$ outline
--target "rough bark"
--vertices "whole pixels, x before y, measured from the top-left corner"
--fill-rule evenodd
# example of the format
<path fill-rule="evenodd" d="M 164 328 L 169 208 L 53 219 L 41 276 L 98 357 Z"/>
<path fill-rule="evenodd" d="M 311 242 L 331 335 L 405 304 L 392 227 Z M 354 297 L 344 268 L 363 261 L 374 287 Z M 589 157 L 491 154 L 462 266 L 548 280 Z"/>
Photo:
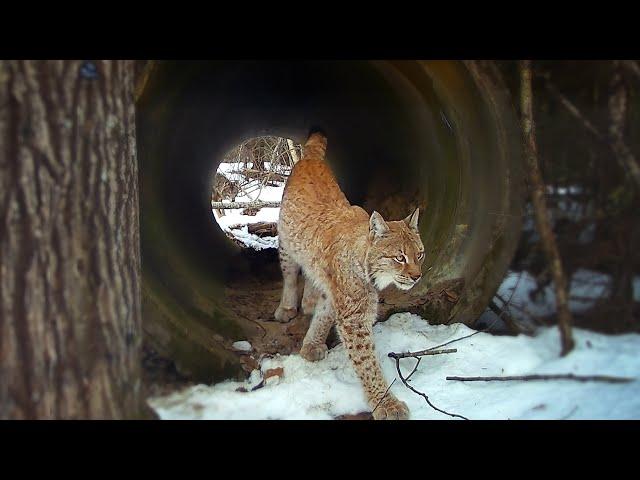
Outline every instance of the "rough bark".
<path fill-rule="evenodd" d="M 26 419 L 117 418 L 139 417 L 143 411 L 140 373 L 141 327 L 139 275 L 140 267 L 137 167 L 133 94 L 133 65 L 131 61 L 0 61 L 0 418 Z"/>
<path fill-rule="evenodd" d="M 545 197 L 545 187 L 539 167 L 532 106 L 533 102 L 531 83 L 531 62 L 523 59 L 520 64 L 521 84 L 521 109 L 526 161 L 531 190 L 531 197 L 534 209 L 537 228 L 540 235 L 545 254 L 549 263 L 555 287 L 558 322 L 561 335 L 562 356 L 570 352 L 574 345 L 571 326 L 572 319 L 568 304 L 567 283 L 555 237 L 551 227 Z"/>

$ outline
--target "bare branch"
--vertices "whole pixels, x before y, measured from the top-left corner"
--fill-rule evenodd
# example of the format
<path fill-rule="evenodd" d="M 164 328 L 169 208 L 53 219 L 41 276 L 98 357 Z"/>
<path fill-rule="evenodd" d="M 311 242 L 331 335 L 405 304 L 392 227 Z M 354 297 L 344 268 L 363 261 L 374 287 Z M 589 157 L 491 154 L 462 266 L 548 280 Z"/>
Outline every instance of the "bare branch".
<path fill-rule="evenodd" d="M 640 77 L 640 66 L 634 61 L 621 61 L 616 66 L 611 82 L 612 92 L 609 101 L 609 109 L 611 121 L 609 129 L 609 136 L 605 135 L 592 124 L 582 113 L 575 104 L 559 91 L 549 78 L 548 74 L 539 74 L 545 81 L 545 87 L 565 108 L 573 116 L 590 132 L 600 141 L 606 144 L 613 152 L 617 160 L 625 171 L 629 172 L 636 185 L 640 188 L 640 168 L 635 157 L 625 142 L 623 136 L 627 105 L 627 92 L 619 70 L 619 66 L 624 67 Z"/>
<path fill-rule="evenodd" d="M 605 139 L 604 135 L 597 129 L 565 95 L 561 93 L 555 85 L 554 85 L 546 74 L 539 74 L 539 76 L 545 80 L 545 86 L 550 93 L 564 106 L 566 110 L 580 122 L 589 131 L 599 140 L 604 141 Z"/>

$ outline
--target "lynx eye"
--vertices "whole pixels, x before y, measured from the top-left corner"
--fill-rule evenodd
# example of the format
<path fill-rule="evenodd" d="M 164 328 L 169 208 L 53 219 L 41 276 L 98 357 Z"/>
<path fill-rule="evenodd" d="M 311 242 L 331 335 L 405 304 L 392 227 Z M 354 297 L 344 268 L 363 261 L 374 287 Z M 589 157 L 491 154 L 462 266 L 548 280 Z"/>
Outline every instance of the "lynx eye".
<path fill-rule="evenodd" d="M 394 258 L 395 261 L 399 263 L 403 263 L 405 262 L 405 258 L 404 254 L 400 254 L 395 257 Z"/>

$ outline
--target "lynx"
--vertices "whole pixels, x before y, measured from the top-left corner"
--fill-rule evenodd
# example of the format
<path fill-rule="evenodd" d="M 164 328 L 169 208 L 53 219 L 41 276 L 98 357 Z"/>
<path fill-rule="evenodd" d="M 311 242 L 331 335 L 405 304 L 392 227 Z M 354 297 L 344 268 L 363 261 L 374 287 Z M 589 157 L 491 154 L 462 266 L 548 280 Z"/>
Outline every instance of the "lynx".
<path fill-rule="evenodd" d="M 216 202 L 220 202 L 224 200 L 228 200 L 235 201 L 236 197 L 239 193 L 239 188 L 236 182 L 231 181 L 225 176 L 219 173 L 215 173 L 214 182 L 212 189 L 212 201 Z M 215 209 L 219 217 L 225 216 L 225 213 L 223 209 Z"/>
<path fill-rule="evenodd" d="M 378 302 L 378 292 L 391 284 L 403 290 L 410 290 L 421 278 L 421 267 L 424 260 L 424 248 L 418 232 L 418 209 L 402 221 L 385 221 L 376 210 L 369 216 L 361 207 L 351 205 L 341 190 L 333 174 L 324 159 L 327 146 L 327 138 L 321 131 L 312 131 L 305 145 L 303 158 L 295 165 L 285 187 L 278 224 L 280 263 L 284 281 L 281 301 L 274 315 L 276 320 L 285 323 L 297 315 L 299 302 L 297 285 L 299 271 L 303 272 L 305 279 L 302 307 L 304 314 L 314 313 L 299 355 L 309 361 L 319 361 L 327 355 L 326 339 L 331 327 L 335 324 L 356 373 L 360 380 L 375 419 L 408 419 L 409 407 L 387 391 L 387 386 L 374 350 L 372 328 L 376 318 Z"/>

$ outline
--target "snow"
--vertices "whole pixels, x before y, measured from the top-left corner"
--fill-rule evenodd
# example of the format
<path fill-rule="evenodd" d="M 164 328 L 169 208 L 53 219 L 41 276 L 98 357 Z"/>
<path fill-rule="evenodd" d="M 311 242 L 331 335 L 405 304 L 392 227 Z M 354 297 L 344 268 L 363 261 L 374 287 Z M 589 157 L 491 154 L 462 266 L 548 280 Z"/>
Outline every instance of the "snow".
<path fill-rule="evenodd" d="M 232 344 L 232 348 L 239 351 L 243 351 L 248 352 L 252 350 L 252 345 L 247 341 L 237 341 Z"/>
<path fill-rule="evenodd" d="M 214 218 L 222 229 L 224 231 L 232 235 L 247 247 L 259 250 L 270 248 L 278 248 L 278 244 L 277 237 L 259 237 L 256 235 L 248 233 L 246 226 L 241 229 L 231 229 L 228 227 L 239 224 L 246 225 L 261 222 L 277 222 L 279 216 L 280 208 L 262 208 L 253 216 L 241 215 L 242 209 L 231 209 L 225 210 L 225 215 L 220 217 L 213 211 Z M 284 185 L 277 187 L 266 186 L 261 190 L 256 190 L 248 195 L 240 195 L 236 197 L 235 202 L 249 202 L 257 200 L 266 201 L 281 201 L 284 189 Z M 232 180 L 238 180 L 237 175 L 228 173 L 237 168 L 236 164 L 229 163 L 221 163 L 218 172 L 225 175 Z M 265 167 L 269 168 L 269 162 L 265 162 Z M 229 203 L 229 200 L 224 200 L 224 203 Z"/>
<path fill-rule="evenodd" d="M 496 336 L 481 332 L 446 348 L 457 348 L 457 353 L 425 357 L 410 381 L 413 387 L 425 393 L 438 408 L 473 419 L 640 419 L 640 383 L 637 379 L 625 384 L 565 381 L 461 382 L 444 380 L 446 376 L 490 376 L 573 373 L 579 375 L 609 375 L 638 378 L 640 374 L 640 334 L 606 335 L 574 328 L 575 350 L 561 358 L 558 328 L 547 327 L 538 329 L 535 336 Z M 363 391 L 341 343 L 331 350 L 325 360 L 309 363 L 296 354 L 262 359 L 260 370 L 254 370 L 246 382 L 228 380 L 211 386 L 199 385 L 167 396 L 148 399 L 149 403 L 162 419 L 331 419 L 337 416 L 368 411 Z M 387 357 L 387 353 L 422 350 L 475 332 L 462 324 L 430 325 L 420 317 L 409 313 L 399 313 L 374 326 L 376 348 L 387 382 L 396 378 L 395 361 Z M 390 391 L 409 405 L 412 419 L 447 419 L 451 418 L 430 408 L 423 399 L 406 388 L 398 378 Z M 258 389 L 265 371 L 283 367 L 283 377 L 277 382 L 266 382 Z M 415 364 L 415 359 L 401 359 L 402 374 L 409 375 Z M 242 386 L 247 392 L 235 391 Z"/>

